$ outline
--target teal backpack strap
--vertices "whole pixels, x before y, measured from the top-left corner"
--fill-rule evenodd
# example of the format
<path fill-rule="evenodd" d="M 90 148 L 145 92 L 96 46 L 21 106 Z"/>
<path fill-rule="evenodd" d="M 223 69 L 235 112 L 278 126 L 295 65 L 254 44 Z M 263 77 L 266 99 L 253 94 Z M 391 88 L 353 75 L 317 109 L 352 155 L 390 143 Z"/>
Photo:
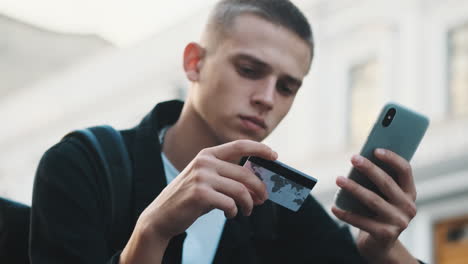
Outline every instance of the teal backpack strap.
<path fill-rule="evenodd" d="M 131 217 L 132 177 L 132 170 L 131 161 L 124 141 L 119 131 L 107 125 L 103 125 L 86 129 L 76 130 L 65 136 L 68 137 L 72 136 L 80 139 L 95 153 L 99 163 L 102 167 L 109 191 L 111 204 L 110 237 L 111 246 L 115 250 L 123 249 L 130 233 Z"/>

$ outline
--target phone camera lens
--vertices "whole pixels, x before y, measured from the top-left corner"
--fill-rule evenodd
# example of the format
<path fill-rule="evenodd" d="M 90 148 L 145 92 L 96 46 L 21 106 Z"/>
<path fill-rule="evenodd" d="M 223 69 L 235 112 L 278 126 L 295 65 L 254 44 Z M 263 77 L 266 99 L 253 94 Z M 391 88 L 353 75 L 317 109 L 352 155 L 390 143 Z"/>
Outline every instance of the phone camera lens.
<path fill-rule="evenodd" d="M 384 127 L 388 127 L 392 122 L 394 118 L 396 113 L 396 109 L 394 108 L 390 108 L 387 112 L 384 119 L 383 118 L 382 124 Z"/>

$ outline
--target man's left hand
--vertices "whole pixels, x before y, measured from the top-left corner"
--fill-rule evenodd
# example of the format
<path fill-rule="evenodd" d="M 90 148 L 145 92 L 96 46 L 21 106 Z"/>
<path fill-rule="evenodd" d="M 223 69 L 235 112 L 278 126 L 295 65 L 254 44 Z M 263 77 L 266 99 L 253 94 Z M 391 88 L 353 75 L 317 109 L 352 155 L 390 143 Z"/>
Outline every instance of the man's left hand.
<path fill-rule="evenodd" d="M 415 203 L 416 197 L 416 190 L 413 178 L 411 165 L 404 159 L 398 155 L 388 150 L 378 149 L 374 152 L 377 158 L 391 167 L 396 174 L 391 176 L 367 159 L 359 155 L 353 156 L 352 161 L 353 166 L 374 183 L 385 197 L 385 199 L 350 179 L 338 176 L 337 185 L 353 195 L 377 215 L 371 217 L 363 216 L 333 207 L 332 212 L 340 219 L 360 229 L 361 230 L 357 240 L 357 246 L 362 256 L 367 259 L 370 263 L 418 263 L 398 240 L 399 235 L 407 228 L 410 222 L 415 216 L 417 211 Z"/>

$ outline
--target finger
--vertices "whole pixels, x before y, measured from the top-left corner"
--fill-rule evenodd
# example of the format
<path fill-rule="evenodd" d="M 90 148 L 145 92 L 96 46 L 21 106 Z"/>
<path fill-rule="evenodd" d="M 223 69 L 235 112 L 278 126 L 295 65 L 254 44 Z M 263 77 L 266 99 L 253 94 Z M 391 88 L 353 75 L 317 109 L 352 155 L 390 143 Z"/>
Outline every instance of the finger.
<path fill-rule="evenodd" d="M 214 208 L 222 210 L 228 219 L 233 218 L 237 215 L 238 211 L 238 209 L 234 199 L 222 193 L 212 190 L 213 191 L 208 191 L 207 196 L 208 201 L 210 201 L 210 209 L 214 209 Z"/>
<path fill-rule="evenodd" d="M 245 156 L 257 156 L 269 160 L 275 160 L 278 154 L 265 144 L 249 140 L 239 140 L 231 142 L 208 149 L 217 158 L 226 161 L 231 160 L 235 160 Z"/>
<path fill-rule="evenodd" d="M 226 177 L 238 182 L 242 183 L 250 191 L 254 194 L 256 199 L 263 201 L 267 199 L 268 194 L 266 188 L 266 186 L 262 180 L 258 178 L 255 174 L 248 169 L 244 167 L 234 164 L 226 162 L 220 160 L 216 160 L 215 163 L 216 170 L 219 175 Z"/>
<path fill-rule="evenodd" d="M 237 205 L 241 208 L 243 215 L 247 216 L 250 215 L 253 208 L 254 203 L 254 199 L 251 194 L 248 190 L 243 184 L 226 177 L 220 177 L 216 176 L 211 179 L 209 184 L 211 185 L 213 189 L 233 199 Z"/>
<path fill-rule="evenodd" d="M 406 194 L 403 191 L 393 178 L 380 168 L 373 163 L 367 159 L 359 155 L 356 155 L 352 157 L 351 161 L 354 167 L 359 171 L 368 177 L 378 188 L 391 203 L 399 204 L 403 204 L 407 202 Z"/>
<path fill-rule="evenodd" d="M 369 233 L 371 236 L 376 238 L 380 241 L 387 243 L 396 240 L 400 234 L 406 227 L 402 228 L 396 227 L 398 226 L 393 226 L 379 222 L 370 218 L 361 216 L 348 211 L 345 211 L 333 206 L 332 209 L 333 214 L 339 219 L 343 221 L 348 223 L 353 226 Z"/>
<path fill-rule="evenodd" d="M 410 194 L 414 202 L 416 199 L 416 189 L 412 172 L 412 168 L 408 161 L 403 158 L 397 154 L 389 150 L 379 149 L 375 149 L 375 156 L 380 160 L 386 163 L 392 167 L 396 172 L 398 177 L 397 181 L 402 190 L 406 193 Z"/>
<path fill-rule="evenodd" d="M 341 176 L 336 181 L 337 185 L 343 189 L 348 192 L 361 202 L 369 209 L 373 212 L 378 215 L 378 218 L 384 219 L 388 222 L 394 222 L 399 221 L 397 217 L 401 217 L 401 213 L 397 209 L 391 205 L 381 197 L 372 191 L 369 190 L 361 185 L 350 179 Z"/>

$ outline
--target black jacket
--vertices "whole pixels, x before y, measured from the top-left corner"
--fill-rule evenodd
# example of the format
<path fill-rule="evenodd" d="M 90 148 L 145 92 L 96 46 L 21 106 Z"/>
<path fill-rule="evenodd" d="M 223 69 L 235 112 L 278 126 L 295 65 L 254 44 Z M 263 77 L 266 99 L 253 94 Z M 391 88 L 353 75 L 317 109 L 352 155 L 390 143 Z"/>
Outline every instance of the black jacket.
<path fill-rule="evenodd" d="M 91 154 L 87 150 L 80 142 L 72 138 L 64 140 L 49 149 L 44 155 L 38 167 L 34 185 L 31 224 L 30 255 L 33 264 L 74 263 L 118 263 L 119 255 L 127 241 L 109 241 L 109 225 L 108 221 L 110 212 L 108 191 L 106 185 L 98 174 L 97 164 L 90 158 Z M 267 201 L 264 205 L 256 207 L 250 217 L 239 216 L 226 222 L 213 263 L 363 263 L 348 229 L 339 227 L 310 195 L 300 210 L 296 213 Z M 161 150 L 158 138 L 158 132 L 162 127 L 174 123 L 179 117 L 183 104 L 177 101 L 172 101 L 159 104 L 143 120 L 137 127 L 122 132 L 125 141 L 132 160 L 134 181 L 132 198 L 133 210 L 129 212 L 132 222 L 131 231 L 139 215 L 167 185 L 161 158 Z M 185 233 L 172 239 L 165 253 L 163 263 L 180 263 Z"/>

